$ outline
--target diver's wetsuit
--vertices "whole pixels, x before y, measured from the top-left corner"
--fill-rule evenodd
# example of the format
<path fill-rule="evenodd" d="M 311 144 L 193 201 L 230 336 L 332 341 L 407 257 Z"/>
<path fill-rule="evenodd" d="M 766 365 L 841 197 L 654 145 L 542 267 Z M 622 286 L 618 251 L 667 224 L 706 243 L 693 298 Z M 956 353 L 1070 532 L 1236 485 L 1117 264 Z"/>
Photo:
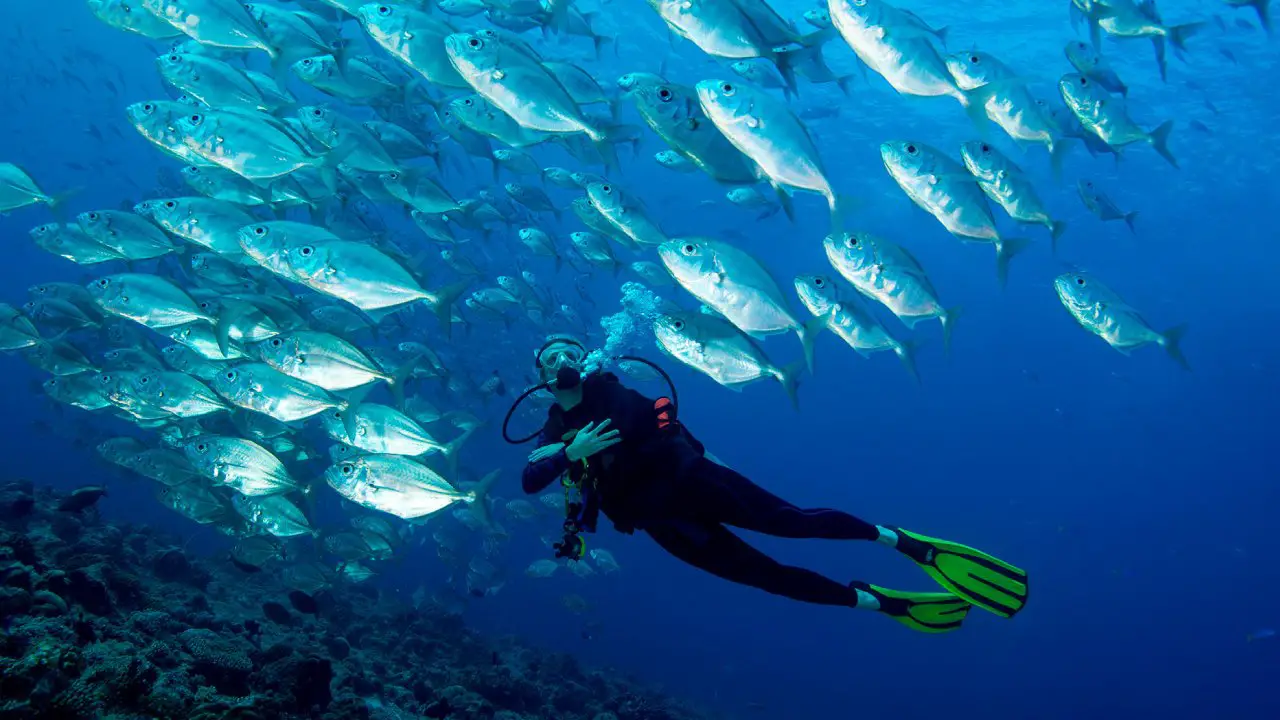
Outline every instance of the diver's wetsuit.
<path fill-rule="evenodd" d="M 730 525 L 778 537 L 873 540 L 880 534 L 875 526 L 846 513 L 828 509 L 801 509 L 769 493 L 740 474 L 705 458 L 703 446 L 683 427 L 675 424 L 660 430 L 654 401 L 622 385 L 612 373 L 593 374 L 584 380 L 582 402 L 567 412 L 553 405 L 539 438 L 539 446 L 568 441 L 572 433 L 591 422 L 611 421 L 609 429 L 618 429 L 622 442 L 588 459 L 597 482 L 601 509 L 622 533 L 643 529 L 668 552 L 690 564 L 725 579 L 798 600 L 823 604 L 855 606 L 858 596 L 848 586 L 805 569 L 783 565 L 747 544 L 724 526 Z M 522 478 L 523 490 L 531 494 L 543 490 L 571 467 L 564 451 L 526 466 Z"/>

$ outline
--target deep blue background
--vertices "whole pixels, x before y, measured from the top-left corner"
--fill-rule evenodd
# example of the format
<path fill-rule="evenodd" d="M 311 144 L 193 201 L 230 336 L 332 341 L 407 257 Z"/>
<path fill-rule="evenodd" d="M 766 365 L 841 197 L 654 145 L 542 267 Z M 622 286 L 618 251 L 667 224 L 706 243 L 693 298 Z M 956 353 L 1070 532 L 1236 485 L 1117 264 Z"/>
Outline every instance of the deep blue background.
<path fill-rule="evenodd" d="M 874 76 L 847 99 L 805 85 L 798 106 L 839 103 L 840 116 L 813 122 L 835 187 L 860 200 L 849 222 L 909 246 L 927 268 L 945 303 L 965 306 L 950 359 L 943 357 L 936 324 L 921 324 L 920 387 L 887 354 L 863 361 L 832 336 L 819 342 L 817 375 L 804 380 L 798 416 L 775 385 L 758 385 L 736 394 L 676 366 L 685 420 L 717 456 L 799 505 L 830 506 L 979 546 L 1027 568 L 1034 584 L 1029 608 L 1012 623 L 975 611 L 961 633 L 921 636 L 867 613 L 802 605 L 724 583 L 667 558 L 646 539 L 605 531 L 591 542 L 615 551 L 625 570 L 612 578 L 526 579 L 521 569 L 546 552 L 536 536 L 555 531 L 554 518 L 520 529 L 507 553 L 508 586 L 467 611 L 475 626 L 575 652 L 587 663 L 610 663 L 737 717 L 949 716 L 1267 718 L 1280 716 L 1274 685 L 1280 654 L 1275 639 L 1246 642 L 1246 634 L 1280 624 L 1272 530 L 1280 467 L 1272 452 L 1280 429 L 1276 209 L 1277 47 L 1221 3 L 1183 1 L 1160 5 L 1170 23 L 1225 17 L 1192 41 L 1187 63 L 1170 60 L 1170 83 L 1160 84 L 1147 41 L 1106 42 L 1105 49 L 1130 86 L 1134 115 L 1147 126 L 1173 117 L 1177 172 L 1144 147 L 1133 147 L 1119 166 L 1074 147 L 1060 183 L 1052 179 L 1042 150 L 1001 145 L 1034 176 L 1048 205 L 1070 225 L 1056 260 L 1036 227 L 1037 247 L 1013 262 L 1008 289 L 997 289 L 990 247 L 961 245 L 901 193 L 880 167 L 877 144 L 896 137 L 922 140 L 953 153 L 975 133 L 953 100 L 900 97 Z M 149 189 L 163 159 L 122 120 L 125 103 L 164 95 L 151 62 L 162 46 L 101 26 L 75 1 L 0 6 L 5 81 L 0 87 L 0 158 L 24 165 L 50 193 L 81 186 L 72 209 L 112 207 Z M 756 224 L 702 177 L 673 176 L 648 159 L 661 146 L 651 135 L 621 181 L 643 195 L 670 234 L 710 234 L 732 227 L 748 235 L 743 245 L 770 264 L 786 289 L 796 272 L 829 272 L 820 246 L 827 222 L 820 200 L 799 197 L 797 225 L 778 217 Z M 1057 76 L 1070 70 L 1060 48 L 1073 34 L 1064 3 L 975 1 L 903 3 L 937 25 L 951 25 L 951 49 L 973 46 L 995 53 L 1052 99 Z M 32 425 L 35 419 L 65 428 L 30 386 L 38 374 L 15 356 L 0 364 L 5 474 L 70 487 L 102 478 L 91 452 Z M 1053 295 L 1051 278 L 1071 263 L 1103 278 L 1159 328 L 1189 323 L 1185 349 L 1194 372 L 1184 373 L 1154 348 L 1124 357 L 1076 327 Z M 877 545 L 751 539 L 784 561 L 897 587 L 927 589 L 931 583 L 909 563 Z M 0 219 L 0 300 L 20 305 L 27 286 L 43 280 L 81 280 L 87 273 L 34 247 L 25 231 L 50 217 L 46 209 L 26 209 Z M 628 70 L 652 70 L 668 47 L 660 20 L 638 0 L 603 5 L 601 27 L 630 30 L 619 43 L 620 59 L 591 65 L 606 82 Z M 145 486 L 119 485 L 106 505 L 107 515 L 197 532 L 150 499 Z M 1124 209 L 1141 211 L 1136 237 L 1120 223 L 1101 224 L 1080 205 L 1073 183 L 1082 176 L 1096 179 Z M 406 593 L 444 573 L 429 547 L 387 570 L 379 583 Z M 526 451 L 506 449 L 489 429 L 467 456 L 479 473 L 501 452 L 510 498 Z M 666 63 L 679 81 L 731 76 L 683 41 Z M 564 592 L 582 593 L 603 629 L 590 641 L 559 604 Z M 615 311 L 616 284 L 599 277 L 592 284 L 604 312 Z M 839 39 L 826 51 L 832 65 L 850 72 L 857 62 Z M 779 363 L 797 358 L 793 336 L 765 343 Z M 511 368 L 523 368 L 529 349 L 512 345 Z M 585 43 L 570 40 L 559 53 L 585 58 Z M 123 95 L 114 98 L 100 82 L 124 77 Z M 547 163 L 570 164 L 562 152 L 538 150 Z M 807 4 L 777 3 L 785 15 L 798 18 Z M 1213 134 L 1187 129 L 1196 118 Z M 203 530 L 198 545 L 221 542 Z"/>

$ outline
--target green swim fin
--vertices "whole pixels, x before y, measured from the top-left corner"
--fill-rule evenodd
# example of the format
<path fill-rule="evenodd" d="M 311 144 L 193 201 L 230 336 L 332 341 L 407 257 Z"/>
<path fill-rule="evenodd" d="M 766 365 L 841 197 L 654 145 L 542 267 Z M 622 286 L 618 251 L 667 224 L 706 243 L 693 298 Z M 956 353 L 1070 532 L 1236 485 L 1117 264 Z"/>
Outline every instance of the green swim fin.
<path fill-rule="evenodd" d="M 886 614 L 905 626 L 914 630 L 927 633 L 943 633 L 958 629 L 971 607 L 969 603 L 950 593 L 930 593 L 897 591 L 858 581 L 850 584 L 853 589 L 872 595 L 879 603 L 879 612 Z"/>
<path fill-rule="evenodd" d="M 897 549 L 919 564 L 938 584 L 970 603 L 1002 617 L 1011 618 L 1024 607 L 1028 594 L 1028 578 L 1025 571 L 973 548 L 961 544 L 929 537 L 891 526 L 885 527 L 898 535 Z"/>

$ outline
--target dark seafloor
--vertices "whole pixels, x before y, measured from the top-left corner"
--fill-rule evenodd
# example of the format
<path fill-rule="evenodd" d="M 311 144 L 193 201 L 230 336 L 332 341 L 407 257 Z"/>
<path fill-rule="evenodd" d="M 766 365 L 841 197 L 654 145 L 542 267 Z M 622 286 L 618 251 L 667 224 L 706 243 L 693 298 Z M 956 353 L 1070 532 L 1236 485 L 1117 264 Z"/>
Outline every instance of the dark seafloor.
<path fill-rule="evenodd" d="M 93 507 L 78 512 L 58 509 L 69 497 L 28 482 L 9 482 L 0 488 L 0 720 L 55 719 L 360 719 L 435 718 L 445 720 L 692 720 L 705 716 L 614 674 L 582 668 L 570 655 L 543 652 L 510 639 L 485 638 L 466 628 L 460 618 L 428 603 L 417 609 L 392 598 L 355 588 L 319 595 L 315 614 L 300 612 L 288 600 L 288 589 L 268 573 L 244 574 L 219 558 L 193 557 L 177 539 L 149 528 L 103 522 Z"/>

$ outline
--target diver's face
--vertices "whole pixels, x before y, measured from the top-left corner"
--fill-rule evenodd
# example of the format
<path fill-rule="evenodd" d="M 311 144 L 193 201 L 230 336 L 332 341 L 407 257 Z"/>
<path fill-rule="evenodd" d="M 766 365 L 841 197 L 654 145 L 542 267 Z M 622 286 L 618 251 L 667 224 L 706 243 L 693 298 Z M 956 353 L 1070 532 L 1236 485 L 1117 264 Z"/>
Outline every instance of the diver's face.
<path fill-rule="evenodd" d="M 574 343 L 566 342 L 552 344 L 543 350 L 539 357 L 539 364 L 544 382 L 554 378 L 559 370 L 564 367 L 573 367 L 577 369 L 581 369 L 585 354 L 582 347 Z"/>

